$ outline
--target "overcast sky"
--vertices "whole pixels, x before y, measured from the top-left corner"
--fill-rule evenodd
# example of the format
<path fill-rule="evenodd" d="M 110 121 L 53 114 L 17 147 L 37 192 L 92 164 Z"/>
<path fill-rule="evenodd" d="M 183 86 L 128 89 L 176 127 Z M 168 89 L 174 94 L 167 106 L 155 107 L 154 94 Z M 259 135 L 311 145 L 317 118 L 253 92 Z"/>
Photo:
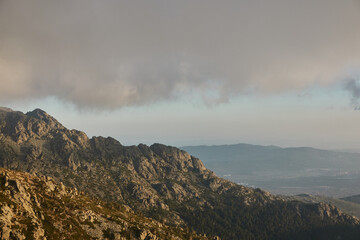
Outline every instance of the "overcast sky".
<path fill-rule="evenodd" d="M 160 142 L 173 145 L 215 144 L 245 142 L 286 146 L 312 146 L 324 148 L 359 148 L 360 144 L 360 104 L 360 0 L 259 0 L 255 1 L 171 0 L 101 0 L 0 0 L 0 105 L 11 107 L 25 112 L 39 106 L 60 120 L 68 127 L 83 130 L 90 135 L 110 135 L 127 144 Z"/>

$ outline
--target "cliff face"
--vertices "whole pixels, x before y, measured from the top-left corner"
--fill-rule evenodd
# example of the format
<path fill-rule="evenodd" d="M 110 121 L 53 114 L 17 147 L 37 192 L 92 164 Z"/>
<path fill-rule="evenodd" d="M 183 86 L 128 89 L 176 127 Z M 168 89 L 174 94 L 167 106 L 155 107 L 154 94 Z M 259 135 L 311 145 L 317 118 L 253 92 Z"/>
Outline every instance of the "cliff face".
<path fill-rule="evenodd" d="M 328 232 L 325 228 L 329 226 L 349 226 L 353 231 L 357 230 L 358 219 L 343 214 L 333 207 L 322 204 L 308 204 L 285 201 L 259 189 L 254 189 L 241 186 L 217 177 L 213 172 L 205 168 L 200 160 L 177 148 L 156 144 L 150 146 L 142 145 L 125 147 L 113 138 L 94 137 L 90 139 L 81 131 L 67 129 L 46 113 L 38 109 L 26 114 L 19 112 L 0 110 L 0 166 L 4 167 L 52 177 L 58 182 L 63 182 L 67 186 L 76 188 L 100 199 L 126 204 L 136 211 L 140 211 L 147 215 L 167 223 L 186 226 L 212 235 L 219 235 L 226 239 L 276 239 L 288 237 L 296 232 L 295 237 L 321 231 Z M 340 229 L 334 236 L 342 237 Z"/>

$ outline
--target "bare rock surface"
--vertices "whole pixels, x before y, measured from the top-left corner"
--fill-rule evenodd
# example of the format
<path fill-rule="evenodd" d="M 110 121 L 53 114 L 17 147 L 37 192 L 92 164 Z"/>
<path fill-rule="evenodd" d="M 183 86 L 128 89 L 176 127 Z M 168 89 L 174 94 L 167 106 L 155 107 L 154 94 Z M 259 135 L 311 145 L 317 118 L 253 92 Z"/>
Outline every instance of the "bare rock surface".
<path fill-rule="evenodd" d="M 27 173 L 9 170 L 0 168 L 0 238 L 3 239 L 155 239 L 208 239 L 180 228 L 170 227 L 153 220 L 134 213 L 128 207 L 117 204 L 107 204 L 101 201 L 87 196 L 73 189 L 68 188 L 56 183 L 52 178 L 46 177 L 37 177 Z"/>

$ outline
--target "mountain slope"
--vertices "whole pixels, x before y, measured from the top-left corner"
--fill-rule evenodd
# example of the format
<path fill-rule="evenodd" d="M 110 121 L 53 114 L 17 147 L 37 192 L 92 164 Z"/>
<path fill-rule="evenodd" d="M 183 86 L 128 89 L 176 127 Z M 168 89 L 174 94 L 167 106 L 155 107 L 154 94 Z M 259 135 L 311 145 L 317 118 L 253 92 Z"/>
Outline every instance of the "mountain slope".
<path fill-rule="evenodd" d="M 323 196 L 317 196 L 306 194 L 298 194 L 300 195 L 290 196 L 281 196 L 285 199 L 290 200 L 295 200 L 304 202 L 309 203 L 319 203 L 321 202 L 335 206 L 344 213 L 355 216 L 355 217 L 360 218 L 360 204 L 347 199 L 348 198 L 339 199 Z"/>
<path fill-rule="evenodd" d="M 261 190 L 244 187 L 218 177 L 211 171 L 205 168 L 200 160 L 177 148 L 156 144 L 149 147 L 144 145 L 125 147 L 113 138 L 94 137 L 90 139 L 83 132 L 67 129 L 46 113 L 38 109 L 26 114 L 10 111 L 0 111 L 0 166 L 8 168 L 50 176 L 70 187 L 75 187 L 94 196 L 106 200 L 126 204 L 150 217 L 155 218 L 169 224 L 187 226 L 201 233 L 203 232 L 212 235 L 218 235 L 224 239 L 286 239 L 290 237 L 304 239 L 319 233 L 317 240 L 330 233 L 330 237 L 344 237 L 345 233 L 355 235 L 358 231 L 359 220 L 341 213 L 337 208 L 324 204 L 306 204 L 296 201 L 286 201 Z M 332 233 L 328 228 L 333 229 Z"/>
<path fill-rule="evenodd" d="M 26 173 L 13 171 L 0 168 L 0 235 L 1 239 L 97 239 L 204 239 L 208 239 L 205 237 L 201 237 L 179 228 L 169 227 L 151 219 L 146 218 L 131 211 L 128 207 L 117 204 L 107 204 L 101 201 L 89 197 L 73 189 L 68 188 L 61 184 L 57 184 L 50 177 L 37 177 Z"/>

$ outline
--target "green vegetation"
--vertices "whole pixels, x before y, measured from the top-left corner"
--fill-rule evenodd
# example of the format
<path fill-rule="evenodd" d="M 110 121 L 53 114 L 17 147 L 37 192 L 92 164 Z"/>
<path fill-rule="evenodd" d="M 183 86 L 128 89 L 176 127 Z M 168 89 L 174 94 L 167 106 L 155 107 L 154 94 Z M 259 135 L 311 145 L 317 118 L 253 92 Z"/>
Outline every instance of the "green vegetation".
<path fill-rule="evenodd" d="M 240 203 L 238 200 L 230 197 L 226 199 L 226 206 L 222 205 L 223 201 L 219 200 L 219 205 L 213 209 L 206 207 L 203 209 L 194 209 L 190 210 L 184 206 L 179 206 L 178 211 L 194 230 L 198 232 L 204 232 L 210 235 L 220 235 L 224 239 L 357 239 L 360 233 L 360 227 L 338 224 L 330 219 L 322 219 L 314 212 L 313 205 L 303 205 L 298 202 L 275 202 L 261 206 L 259 205 L 249 208 Z M 297 215 L 293 209 L 299 209 L 302 215 Z M 328 234 L 328 229 L 332 229 L 332 234 Z M 347 232 L 343 232 L 346 228 Z"/>

